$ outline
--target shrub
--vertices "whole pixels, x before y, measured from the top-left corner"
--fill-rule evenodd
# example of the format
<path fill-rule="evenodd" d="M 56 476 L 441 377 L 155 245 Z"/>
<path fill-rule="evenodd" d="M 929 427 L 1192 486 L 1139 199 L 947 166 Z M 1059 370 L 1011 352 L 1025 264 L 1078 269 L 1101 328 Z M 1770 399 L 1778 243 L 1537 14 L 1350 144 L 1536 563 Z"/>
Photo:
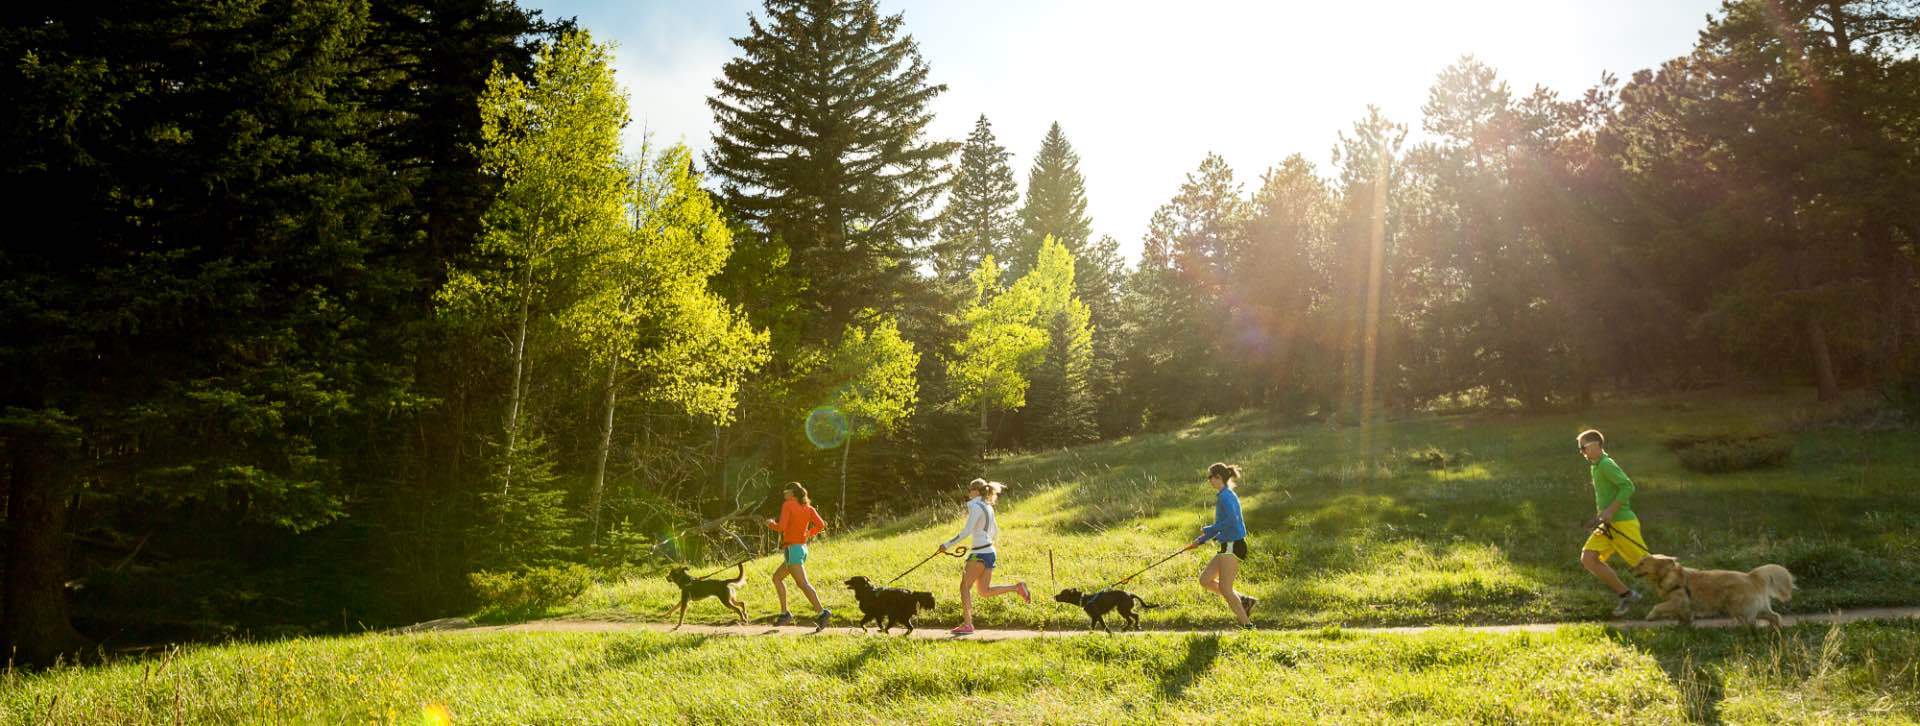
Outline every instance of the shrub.
<path fill-rule="evenodd" d="M 484 609 L 511 612 L 522 612 L 549 608 L 567 604 L 587 589 L 592 583 L 592 571 L 583 565 L 569 564 L 557 566 L 532 567 L 517 572 L 477 570 L 467 576 Z"/>
<path fill-rule="evenodd" d="M 1676 449 L 1682 465 L 1692 471 L 1703 473 L 1720 473 L 1783 466 L 1791 459 L 1792 442 L 1780 436 L 1763 435 L 1731 437 L 1703 440 Z"/>

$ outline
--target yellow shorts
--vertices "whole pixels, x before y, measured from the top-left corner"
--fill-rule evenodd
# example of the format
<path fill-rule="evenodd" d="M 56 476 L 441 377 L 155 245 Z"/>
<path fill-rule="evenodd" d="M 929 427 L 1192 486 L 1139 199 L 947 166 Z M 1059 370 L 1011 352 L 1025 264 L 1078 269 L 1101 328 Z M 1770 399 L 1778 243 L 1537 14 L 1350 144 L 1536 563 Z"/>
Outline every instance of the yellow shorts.
<path fill-rule="evenodd" d="M 1600 559 L 1604 563 L 1610 556 L 1618 554 L 1630 566 L 1637 565 L 1648 553 L 1642 546 L 1646 541 L 1641 533 L 1638 519 L 1612 522 L 1611 532 L 1597 527 L 1583 545 L 1583 550 L 1597 552 Z"/>

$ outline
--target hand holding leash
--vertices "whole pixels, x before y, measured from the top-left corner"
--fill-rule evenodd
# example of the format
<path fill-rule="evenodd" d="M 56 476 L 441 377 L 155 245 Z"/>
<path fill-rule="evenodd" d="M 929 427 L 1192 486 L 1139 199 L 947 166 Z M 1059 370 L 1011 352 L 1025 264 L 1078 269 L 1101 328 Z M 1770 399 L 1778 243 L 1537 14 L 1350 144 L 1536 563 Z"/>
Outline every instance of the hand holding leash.
<path fill-rule="evenodd" d="M 889 580 L 886 584 L 890 585 L 940 555 L 945 555 L 957 558 L 965 556 L 968 550 L 965 545 L 956 545 L 952 552 L 948 552 L 943 545 L 936 545 L 935 551 L 924 559 L 899 575 Z"/>

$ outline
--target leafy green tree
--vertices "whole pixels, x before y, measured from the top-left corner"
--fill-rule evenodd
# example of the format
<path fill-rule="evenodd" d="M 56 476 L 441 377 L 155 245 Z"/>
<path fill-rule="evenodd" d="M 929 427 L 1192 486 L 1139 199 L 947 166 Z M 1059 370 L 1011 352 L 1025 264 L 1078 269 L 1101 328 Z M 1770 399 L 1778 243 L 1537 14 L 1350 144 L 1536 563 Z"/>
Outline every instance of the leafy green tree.
<path fill-rule="evenodd" d="M 981 261 L 990 255 L 1010 260 L 1016 226 L 1014 208 L 1018 200 L 1018 192 L 1008 160 L 1010 153 L 997 143 L 987 117 L 981 114 L 964 145 L 945 208 L 940 218 L 940 240 L 935 247 L 934 262 L 938 275 L 955 282 L 979 267 Z"/>
<path fill-rule="evenodd" d="M 588 499 L 589 524 L 596 541 L 620 391 L 634 391 L 642 401 L 665 404 L 680 412 L 721 423 L 732 420 L 740 381 L 766 361 L 767 334 L 752 329 L 742 314 L 709 289 L 708 281 L 725 266 L 732 240 L 721 211 L 700 184 L 687 147 L 675 144 L 635 170 L 628 205 L 633 226 L 613 245 L 589 261 L 583 299 L 569 311 L 564 325 L 578 335 L 600 372 L 599 430 Z"/>
<path fill-rule="evenodd" d="M 484 144 L 479 154 L 487 170 L 503 179 L 500 197 L 488 212 L 478 252 L 498 265 L 455 269 L 438 298 L 449 315 L 500 331 L 507 340 L 511 373 L 504 422 L 500 491 L 511 489 L 529 378 L 530 333 L 543 322 L 564 319 L 583 296 L 583 279 L 591 261 L 608 252 L 622 236 L 627 176 L 619 161 L 621 127 L 628 121 L 626 100 L 613 83 L 609 48 L 594 43 L 584 31 L 569 33 L 541 51 L 530 80 L 496 72 L 482 101 Z"/>
<path fill-rule="evenodd" d="M 896 321 L 889 317 L 880 317 L 865 327 L 850 325 L 829 358 L 828 377 L 838 384 L 833 397 L 836 407 L 847 419 L 848 429 L 841 443 L 839 518 L 847 519 L 847 467 L 853 442 L 860 439 L 868 439 L 892 429 L 911 415 L 918 399 L 919 389 L 915 374 L 920 356 L 901 335 Z"/>

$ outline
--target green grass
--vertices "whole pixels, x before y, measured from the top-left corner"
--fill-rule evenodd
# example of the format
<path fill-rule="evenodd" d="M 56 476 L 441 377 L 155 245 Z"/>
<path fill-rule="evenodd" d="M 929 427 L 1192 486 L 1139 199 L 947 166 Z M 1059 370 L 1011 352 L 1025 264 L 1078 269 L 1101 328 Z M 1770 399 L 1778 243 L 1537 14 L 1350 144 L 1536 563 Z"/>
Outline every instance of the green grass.
<path fill-rule="evenodd" d="M 1368 634 L 1338 631 L 1204 635 L 1091 636 L 987 643 L 834 636 L 807 638 L 697 636 L 653 633 L 593 634 L 527 633 L 376 635 L 187 649 L 176 655 L 26 675 L 8 673 L 0 683 L 0 720 L 10 723 L 431 723 L 423 715 L 442 711 L 457 723 L 928 723 L 1455 722 L 1656 724 L 1700 720 L 1746 723 L 1867 721 L 1912 724 L 1920 710 L 1920 623 L 1788 628 L 1784 633 L 1712 630 L 1611 631 L 1591 624 L 1547 634 L 1488 634 L 1446 630 L 1417 634 Z"/>
<path fill-rule="evenodd" d="M 1001 561 L 995 583 L 1026 579 L 1035 589 L 1033 606 L 1006 595 L 980 604 L 976 622 L 983 627 L 1084 628 L 1085 615 L 1048 597 L 1059 587 L 1098 588 L 1178 549 L 1212 518 L 1212 495 L 1203 471 L 1213 461 L 1239 462 L 1248 473 L 1241 490 L 1253 553 L 1243 570 L 1239 589 L 1263 599 L 1253 618 L 1267 628 L 1604 620 L 1612 596 L 1577 564 L 1582 521 L 1594 512 L 1586 465 L 1572 440 L 1583 427 L 1602 428 L 1612 453 L 1640 487 L 1634 501 L 1650 547 L 1698 567 L 1746 569 L 1772 561 L 1797 575 L 1802 591 L 1788 612 L 1920 602 L 1920 490 L 1910 484 L 1920 465 L 1920 440 L 1911 431 L 1808 425 L 1826 415 L 1806 391 L 1773 394 L 1626 401 L 1578 413 L 1531 416 L 1488 414 L 1412 418 L 1376 428 L 1277 427 L 1254 415 L 1202 420 L 1186 429 L 999 461 L 984 474 L 1011 484 L 999 507 Z M 910 567 L 961 525 L 960 485 L 980 472 L 954 472 L 952 502 L 852 532 L 832 532 L 815 546 L 807 569 L 827 604 L 845 614 L 855 606 L 841 581 L 857 574 L 885 580 Z M 1709 475 L 1688 472 L 1661 441 L 1677 433 L 1774 430 L 1795 443 L 1793 460 L 1780 468 Z M 1219 599 L 1200 590 L 1194 580 L 1211 549 L 1181 555 L 1128 586 L 1160 608 L 1147 615 L 1148 628 L 1221 625 L 1229 616 Z M 654 620 L 674 601 L 676 590 L 655 575 L 595 586 L 556 616 Z M 940 605 L 925 622 L 950 624 L 958 620 L 958 561 L 941 558 L 898 583 L 934 592 Z M 753 561 L 743 596 L 756 619 L 777 610 L 767 577 L 775 560 Z M 710 600 L 694 606 L 689 622 L 724 623 L 724 610 Z M 1441 469 L 1423 463 L 1436 451 L 1462 460 Z M 1366 436 L 1373 439 L 1374 461 L 1363 455 Z"/>
<path fill-rule="evenodd" d="M 258 723 L 429 722 L 442 713 L 461 723 L 637 722 L 930 723 L 1436 722 L 1725 723 L 1826 722 L 1920 723 L 1920 622 L 1805 625 L 1779 632 L 1668 628 L 1622 631 L 1586 624 L 1547 634 L 1435 631 L 1416 634 L 1357 633 L 1336 626 L 1602 619 L 1610 596 L 1575 564 L 1592 498 L 1573 434 L 1596 425 L 1641 489 L 1635 501 L 1651 546 L 1696 566 L 1745 568 L 1777 561 L 1798 574 L 1801 593 L 1789 611 L 1920 603 L 1920 494 L 1910 485 L 1920 454 L 1913 432 L 1812 425 L 1825 415 L 1800 393 L 1626 402 L 1582 413 L 1541 416 L 1473 415 L 1408 419 L 1372 430 L 1280 427 L 1251 414 L 1198 422 L 1182 430 L 1000 461 L 985 474 L 1015 485 L 1001 502 L 1001 582 L 1026 578 L 1041 596 L 1032 606 L 1004 596 L 981 604 L 981 626 L 1083 629 L 1080 611 L 1044 600 L 1053 587 L 1099 587 L 1183 545 L 1212 514 L 1203 467 L 1221 459 L 1246 466 L 1243 496 L 1254 550 L 1242 588 L 1264 599 L 1257 622 L 1306 630 L 1223 635 L 1169 633 L 977 642 L 829 635 L 803 638 L 713 637 L 651 633 L 452 633 L 363 636 L 187 648 L 172 655 L 0 676 L 0 723 Z M 820 541 L 808 566 L 831 607 L 854 610 L 840 580 L 857 573 L 885 579 L 906 568 L 959 527 L 959 499 Z M 1688 473 L 1660 441 L 1677 434 L 1734 430 L 1776 432 L 1793 440 L 1793 459 L 1781 468 L 1711 475 Z M 1225 625 L 1226 609 L 1193 583 L 1205 555 L 1193 552 L 1146 575 L 1129 588 L 1164 607 L 1147 615 L 1150 628 Z M 652 620 L 673 601 L 673 589 L 657 575 L 598 585 L 554 615 Z M 941 599 L 927 626 L 955 621 L 957 562 L 942 559 L 902 581 Z M 762 619 L 773 611 L 768 559 L 753 563 L 745 598 Z M 711 601 L 696 605 L 691 622 L 726 621 Z M 955 489 L 975 472 L 954 472 Z"/>

